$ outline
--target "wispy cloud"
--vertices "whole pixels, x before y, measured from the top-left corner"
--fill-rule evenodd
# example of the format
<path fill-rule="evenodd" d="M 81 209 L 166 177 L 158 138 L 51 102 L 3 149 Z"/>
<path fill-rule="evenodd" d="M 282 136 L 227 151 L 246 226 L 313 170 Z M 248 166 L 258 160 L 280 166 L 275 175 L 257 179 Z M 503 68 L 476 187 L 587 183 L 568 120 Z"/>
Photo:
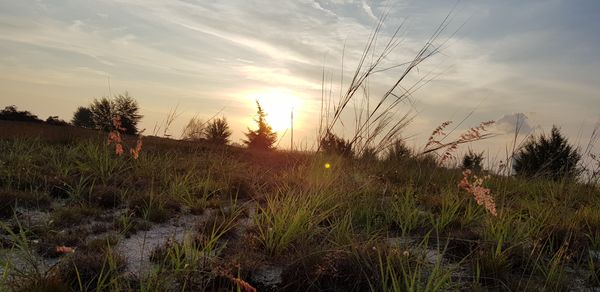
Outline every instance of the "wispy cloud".
<path fill-rule="evenodd" d="M 178 102 L 187 103 L 192 112 L 228 107 L 232 121 L 246 119 L 254 110 L 236 105 L 236 94 L 255 88 L 285 87 L 315 101 L 319 99 L 323 66 L 337 91 L 343 53 L 347 81 L 382 10 L 386 8 L 390 15 L 378 43 L 380 48 L 397 24 L 409 18 L 402 44 L 390 57 L 390 64 L 409 60 L 454 5 L 452 1 L 306 0 L 296 1 L 241 0 L 225 1 L 194 1 L 122 0 L 89 2 L 73 1 L 60 4 L 48 1 L 25 0 L 0 2 L 0 99 L 7 104 L 29 99 L 32 111 L 38 111 L 32 97 L 39 95 L 64 101 L 64 111 L 40 114 L 59 114 L 68 119 L 73 104 L 86 103 L 90 97 L 104 95 L 108 76 L 116 89 L 128 90 L 138 96 L 145 109 L 152 112 L 144 121 L 146 127 L 153 125 L 159 111 Z M 600 86 L 595 79 L 600 73 L 600 59 L 598 51 L 600 22 L 594 13 L 600 5 L 594 1 L 581 1 L 577 6 L 561 1 L 527 2 L 478 1 L 459 3 L 450 33 L 468 19 L 466 24 L 452 39 L 437 58 L 419 67 L 408 81 L 420 78 L 431 72 L 437 77 L 415 95 L 421 115 L 415 133 L 429 130 L 444 119 L 461 117 L 468 110 L 475 109 L 474 119 L 489 120 L 510 112 L 536 112 L 535 122 L 547 127 L 551 123 L 564 124 L 566 132 L 579 125 L 580 113 L 596 114 L 591 109 L 600 108 Z M 389 70 L 369 79 L 373 99 L 384 89 L 383 85 L 397 77 L 401 70 Z M 246 128 L 241 122 L 233 125 L 238 132 Z M 314 112 L 316 108 L 306 108 L 305 112 Z M 307 123 L 307 133 L 312 131 Z"/>

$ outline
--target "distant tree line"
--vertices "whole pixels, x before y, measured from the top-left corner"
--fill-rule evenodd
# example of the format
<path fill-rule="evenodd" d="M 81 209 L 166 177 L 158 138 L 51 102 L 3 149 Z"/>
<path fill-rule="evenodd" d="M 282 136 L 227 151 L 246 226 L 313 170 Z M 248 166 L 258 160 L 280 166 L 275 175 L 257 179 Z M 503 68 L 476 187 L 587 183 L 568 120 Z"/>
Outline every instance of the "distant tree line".
<path fill-rule="evenodd" d="M 557 127 L 554 125 L 549 135 L 543 134 L 537 137 L 532 137 L 514 154 L 512 167 L 516 176 L 531 178 L 540 177 L 552 180 L 575 179 L 580 175 L 581 171 L 578 167 L 581 155 L 576 148 L 569 144 L 567 139 L 562 135 Z M 126 92 L 110 98 L 104 97 L 93 100 L 88 107 L 78 107 L 74 114 L 71 122 L 73 126 L 106 131 L 114 130 L 113 118 L 119 117 L 124 134 L 133 135 L 138 133 L 137 125 L 143 116 L 139 113 L 140 109 L 136 100 Z M 218 145 L 229 144 L 232 133 L 226 117 L 218 117 L 205 122 L 193 117 L 183 131 L 182 139 L 192 141 L 203 141 Z M 258 101 L 256 101 L 257 111 L 255 120 L 257 128 L 253 129 L 248 128 L 243 141 L 247 148 L 261 150 L 274 150 L 277 139 L 277 135 L 266 121 L 266 114 Z M 319 147 L 322 152 L 354 159 L 352 143 L 328 131 L 319 142 Z M 45 121 L 28 111 L 22 111 L 12 104 L 0 111 L 0 120 L 6 120 L 45 123 L 53 125 L 65 126 L 70 124 L 54 116 L 48 117 Z M 384 159 L 388 161 L 397 162 L 411 157 L 414 153 L 399 139 L 389 147 Z M 476 153 L 470 150 L 462 159 L 462 168 L 477 171 L 482 171 L 483 153 Z M 377 153 L 366 151 L 361 159 L 377 159 Z"/>
<path fill-rule="evenodd" d="M 28 111 L 23 111 L 19 110 L 15 105 L 6 106 L 1 112 L 0 110 L 0 120 L 20 121 L 25 122 L 45 123 L 53 125 L 64 126 L 70 125 L 65 121 L 58 118 L 58 116 L 49 116 L 45 121 L 39 118 L 35 115 Z"/>

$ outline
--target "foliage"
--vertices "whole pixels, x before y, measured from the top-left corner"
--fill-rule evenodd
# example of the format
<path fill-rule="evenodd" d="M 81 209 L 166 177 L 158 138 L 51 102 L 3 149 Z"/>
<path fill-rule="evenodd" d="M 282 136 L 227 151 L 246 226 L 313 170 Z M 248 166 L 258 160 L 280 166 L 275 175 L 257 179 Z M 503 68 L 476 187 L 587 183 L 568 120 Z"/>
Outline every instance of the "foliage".
<path fill-rule="evenodd" d="M 104 97 L 93 101 L 89 108 L 92 113 L 92 117 L 96 128 L 106 131 L 109 131 L 113 129 L 113 118 L 118 117 L 120 118 L 122 126 L 125 130 L 125 134 L 133 135 L 138 133 L 137 124 L 142 117 L 139 113 L 139 106 L 136 100 L 126 92 L 124 94 L 120 94 L 112 98 Z"/>
<path fill-rule="evenodd" d="M 271 126 L 267 124 L 266 119 L 266 114 L 263 110 L 258 101 L 256 101 L 257 107 L 257 117 L 255 120 L 259 129 L 254 130 L 248 129 L 248 133 L 245 133 L 247 139 L 243 141 L 249 148 L 253 149 L 266 150 L 270 150 L 274 148 L 274 145 L 277 140 L 277 134 L 273 131 Z"/>
<path fill-rule="evenodd" d="M 223 118 L 217 118 L 209 122 L 204 130 L 205 134 L 205 138 L 206 138 L 208 142 L 219 145 L 225 145 L 229 143 L 229 138 L 232 133 L 227 122 L 226 118 L 222 117 Z"/>
<path fill-rule="evenodd" d="M 2 110 L 0 112 L 0 120 L 24 121 L 33 122 L 43 122 L 37 116 L 28 111 L 19 111 L 16 106 L 12 105 L 11 106 L 7 106 Z"/>
<path fill-rule="evenodd" d="M 536 139 L 529 140 L 517 154 L 514 160 L 513 167 L 517 175 L 527 177 L 544 177 L 555 181 L 564 178 L 572 179 L 577 177 L 579 173 L 577 166 L 581 156 L 577 150 L 573 146 L 569 145 L 568 140 L 562 135 L 557 127 L 553 126 L 549 137 L 543 134 Z"/>
<path fill-rule="evenodd" d="M 483 156 L 484 152 L 478 153 L 476 153 L 471 150 L 469 150 L 467 154 L 463 157 L 462 164 L 462 169 L 468 169 L 474 171 L 481 171 L 482 169 Z"/>
<path fill-rule="evenodd" d="M 58 126 L 68 126 L 69 124 L 69 123 L 61 119 L 60 120 L 58 116 L 49 116 L 46 120 L 45 122 L 48 124 Z"/>
<path fill-rule="evenodd" d="M 71 122 L 74 126 L 93 129 L 95 125 L 92 112 L 89 107 L 85 107 L 79 106 L 73 115 L 72 121 Z"/>
<path fill-rule="evenodd" d="M 385 153 L 385 160 L 395 162 L 404 160 L 410 157 L 411 157 L 412 153 L 411 149 L 407 146 L 404 140 L 398 139 L 397 139 L 390 145 Z"/>
<path fill-rule="evenodd" d="M 327 133 L 320 141 L 320 147 L 325 153 L 329 154 L 333 154 L 340 155 L 344 157 L 353 157 L 354 155 L 352 148 L 352 143 L 336 135 L 331 132 L 327 132 Z"/>

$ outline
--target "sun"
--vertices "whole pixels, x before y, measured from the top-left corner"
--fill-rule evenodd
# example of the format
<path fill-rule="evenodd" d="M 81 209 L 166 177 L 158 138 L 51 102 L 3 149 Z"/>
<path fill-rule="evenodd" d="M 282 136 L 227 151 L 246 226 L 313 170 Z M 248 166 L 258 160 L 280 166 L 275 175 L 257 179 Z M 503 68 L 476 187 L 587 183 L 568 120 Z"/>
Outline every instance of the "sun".
<path fill-rule="evenodd" d="M 273 89 L 251 94 L 248 96 L 249 100 L 253 102 L 257 100 L 267 115 L 266 119 L 268 123 L 273 129 L 276 132 L 280 134 L 291 128 L 292 110 L 296 116 L 294 124 L 297 126 L 297 113 L 301 107 L 301 101 L 295 94 L 288 90 L 282 89 Z"/>

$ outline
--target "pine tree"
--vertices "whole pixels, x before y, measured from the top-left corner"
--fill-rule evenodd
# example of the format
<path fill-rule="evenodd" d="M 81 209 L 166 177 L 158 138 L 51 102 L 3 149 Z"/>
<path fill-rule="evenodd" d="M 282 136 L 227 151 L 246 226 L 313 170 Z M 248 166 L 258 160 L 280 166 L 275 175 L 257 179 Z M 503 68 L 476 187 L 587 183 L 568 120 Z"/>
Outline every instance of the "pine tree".
<path fill-rule="evenodd" d="M 274 148 L 274 144 L 277 140 L 277 134 L 273 131 L 271 126 L 267 124 L 266 119 L 266 114 L 263 110 L 258 101 L 256 101 L 257 107 L 257 119 L 254 120 L 257 122 L 258 129 L 254 130 L 248 129 L 248 133 L 245 134 L 247 138 L 244 142 L 248 148 L 255 149 L 266 150 L 270 150 Z"/>

